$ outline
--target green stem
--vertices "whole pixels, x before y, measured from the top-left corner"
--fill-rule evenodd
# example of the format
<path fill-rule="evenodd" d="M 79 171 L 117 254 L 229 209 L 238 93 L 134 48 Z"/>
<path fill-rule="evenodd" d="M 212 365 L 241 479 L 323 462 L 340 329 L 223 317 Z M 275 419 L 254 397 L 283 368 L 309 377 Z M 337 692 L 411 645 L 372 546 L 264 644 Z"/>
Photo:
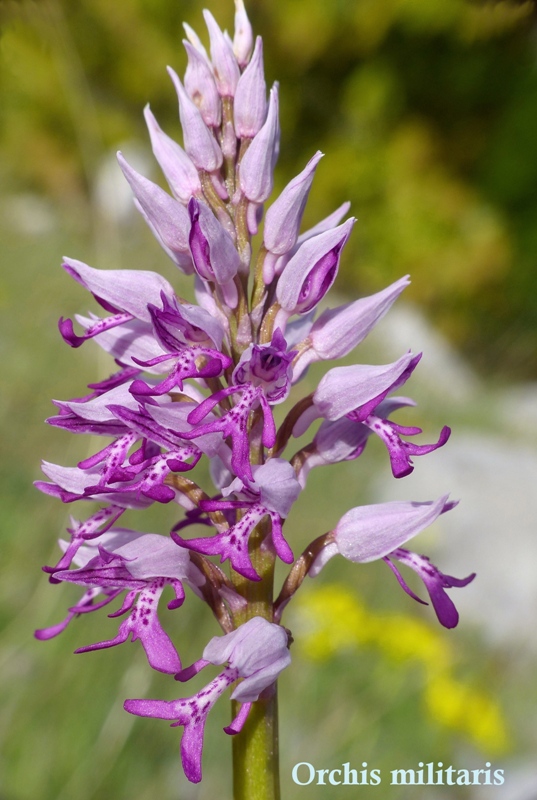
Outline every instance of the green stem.
<path fill-rule="evenodd" d="M 267 700 L 259 700 L 254 703 L 241 733 L 233 737 L 233 776 L 234 800 L 279 800 L 280 796 L 278 754 L 278 731 L 277 694 L 275 689 L 273 696 Z"/>
<path fill-rule="evenodd" d="M 277 696 L 275 686 L 272 695 L 266 699 L 262 698 L 253 703 L 247 720 L 241 732 L 233 737 L 234 800 L 280 800 L 279 771 Z M 238 626 L 254 616 L 261 616 L 273 622 L 273 583 L 275 558 L 274 553 L 261 543 L 266 540 L 267 530 L 266 523 L 261 522 L 250 536 L 250 556 L 254 568 L 261 578 L 260 582 L 249 581 L 231 569 L 231 579 L 237 591 L 245 597 L 247 605 L 234 615 L 234 623 Z M 238 710 L 238 703 L 233 703 L 232 712 L 234 717 Z"/>

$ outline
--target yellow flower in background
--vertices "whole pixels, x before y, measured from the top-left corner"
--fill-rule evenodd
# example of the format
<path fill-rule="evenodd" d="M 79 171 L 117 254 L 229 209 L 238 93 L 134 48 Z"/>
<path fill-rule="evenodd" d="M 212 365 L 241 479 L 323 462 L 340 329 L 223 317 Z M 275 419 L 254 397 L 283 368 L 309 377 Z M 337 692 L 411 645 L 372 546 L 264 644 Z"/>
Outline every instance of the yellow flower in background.
<path fill-rule="evenodd" d="M 484 752 L 490 755 L 496 755 L 505 751 L 509 745 L 505 721 L 499 706 L 491 697 L 469 685 L 457 681 L 447 673 L 428 675 L 424 691 L 425 706 L 434 720 L 445 727 L 463 733 Z"/>
<path fill-rule="evenodd" d="M 356 593 L 333 583 L 296 598 L 294 629 L 300 629 L 299 643 L 307 657 L 320 661 L 327 660 L 342 652 L 354 650 L 366 646 L 378 651 L 387 660 L 403 665 L 419 665 L 424 669 L 423 698 L 424 710 L 438 725 L 461 734 L 487 755 L 498 755 L 509 748 L 509 735 L 501 707 L 492 697 L 469 683 L 456 679 L 453 675 L 454 649 L 443 635 L 427 623 L 410 615 L 372 612 Z"/>

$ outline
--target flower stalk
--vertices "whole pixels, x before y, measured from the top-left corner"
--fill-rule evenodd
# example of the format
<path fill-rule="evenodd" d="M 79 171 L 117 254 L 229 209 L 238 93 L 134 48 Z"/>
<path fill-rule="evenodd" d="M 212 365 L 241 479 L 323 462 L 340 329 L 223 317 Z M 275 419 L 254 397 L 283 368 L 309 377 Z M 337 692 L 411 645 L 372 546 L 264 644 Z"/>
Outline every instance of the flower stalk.
<path fill-rule="evenodd" d="M 276 682 L 267 695 L 253 703 L 243 730 L 232 739 L 234 800 L 280 800 L 277 691 Z M 248 603 L 239 609 L 234 616 L 235 625 L 240 626 L 257 615 L 273 623 L 273 594 L 275 555 L 262 546 L 267 534 L 267 524 L 261 522 L 250 536 L 250 556 L 253 567 L 261 578 L 258 582 L 249 581 L 232 569 L 230 578 L 238 591 Z M 238 712 L 237 703 L 232 700 L 232 712 L 234 718 Z"/>
<path fill-rule="evenodd" d="M 241 733 L 233 738 L 233 800 L 280 800 L 280 786 L 277 690 L 275 686 L 269 698 L 260 699 L 253 704 L 247 721 Z M 237 712 L 237 704 L 232 700 L 232 710 L 234 717 Z"/>

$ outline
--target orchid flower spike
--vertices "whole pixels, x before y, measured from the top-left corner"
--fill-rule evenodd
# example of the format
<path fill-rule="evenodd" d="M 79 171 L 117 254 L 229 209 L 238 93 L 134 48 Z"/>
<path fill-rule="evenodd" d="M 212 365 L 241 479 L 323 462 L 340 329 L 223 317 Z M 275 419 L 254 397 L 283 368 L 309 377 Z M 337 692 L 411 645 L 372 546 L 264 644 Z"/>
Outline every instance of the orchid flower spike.
<path fill-rule="evenodd" d="M 199 691 L 175 700 L 128 699 L 124 709 L 137 716 L 163 718 L 182 728 L 181 759 L 188 780 L 201 781 L 204 730 L 209 711 L 228 687 L 237 706 L 226 734 L 242 733 L 238 745 L 263 728 L 261 759 L 270 777 L 277 755 L 275 681 L 290 662 L 291 633 L 279 625 L 283 611 L 308 575 L 315 576 L 335 554 L 360 564 L 384 559 L 407 594 L 422 603 L 402 574 L 407 566 L 421 577 L 441 625 L 455 627 L 459 616 L 447 591 L 470 584 L 475 575 L 460 579 L 442 573 L 427 557 L 405 550 L 405 543 L 456 505 L 445 496 L 433 502 L 397 502 L 351 508 L 328 534 L 312 531 L 312 539 L 297 559 L 294 552 L 306 533 L 300 514 L 300 498 L 312 469 L 364 457 L 369 439 L 375 434 L 386 446 L 393 475 L 402 479 L 414 469 L 412 459 L 439 449 L 448 441 L 450 429 L 444 425 L 434 443 L 415 443 L 421 428 L 397 423 L 395 413 L 416 404 L 395 392 L 409 380 L 422 358 L 402 345 L 402 356 L 390 364 L 336 363 L 352 354 L 388 312 L 410 282 L 407 275 L 371 295 L 331 307 L 328 294 L 335 281 L 356 221 L 347 201 L 304 230 L 302 226 L 310 191 L 323 154 L 313 147 L 298 174 L 282 180 L 280 194 L 272 196 L 280 147 L 279 86 L 275 81 L 267 96 L 263 40 L 254 35 L 243 0 L 236 0 L 232 36 L 205 10 L 208 45 L 185 23 L 186 73 L 180 78 L 172 68 L 168 70 L 177 94 L 182 135 L 180 144 L 163 131 L 147 104 L 144 113 L 151 147 L 168 189 L 140 174 L 118 152 L 118 163 L 145 223 L 175 267 L 169 277 L 144 269 L 98 269 L 68 257 L 62 267 L 102 309 L 59 319 L 60 336 L 72 348 L 99 346 L 109 361 L 108 371 L 65 399 L 54 401 L 55 413 L 46 421 L 55 429 L 105 438 L 73 466 L 43 462 L 44 479 L 35 484 L 45 495 L 88 510 L 85 515 L 73 512 L 56 564 L 43 567 L 52 585 L 77 584 L 83 593 L 61 621 L 35 631 L 38 640 L 52 639 L 79 617 L 119 602 L 110 617 L 118 620 L 115 636 L 107 632 L 75 652 L 112 649 L 130 639 L 140 641 L 151 668 L 185 681 L 212 665 L 222 670 Z M 167 609 L 183 607 L 187 587 L 213 614 L 224 635 L 211 639 L 194 665 L 183 670 L 179 655 L 190 627 L 168 628 L 161 595 L 168 591 Z M 158 502 L 168 519 L 160 533 L 118 527 L 120 517 L 139 514 Z M 256 796 L 247 746 L 236 747 L 234 763 L 245 797 Z M 302 395 L 299 386 L 310 365 L 334 362 Z M 278 595 L 274 597 L 277 560 L 290 568 Z M 194 285 L 187 301 L 176 289 L 191 275 Z M 303 437 L 292 453 L 287 449 L 297 437 Z"/>

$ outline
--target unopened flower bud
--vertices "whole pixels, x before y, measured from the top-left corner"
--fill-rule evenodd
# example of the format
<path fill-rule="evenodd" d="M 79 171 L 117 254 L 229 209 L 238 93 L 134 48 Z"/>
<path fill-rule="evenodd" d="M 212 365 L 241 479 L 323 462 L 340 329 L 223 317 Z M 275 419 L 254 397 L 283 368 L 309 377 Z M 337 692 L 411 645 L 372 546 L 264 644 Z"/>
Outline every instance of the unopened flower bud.
<path fill-rule="evenodd" d="M 210 37 L 210 50 L 216 84 L 218 91 L 221 96 L 233 97 L 235 92 L 240 75 L 240 71 L 231 45 L 222 32 L 212 14 L 206 8 L 203 13 Z"/>
<path fill-rule="evenodd" d="M 184 79 L 185 88 L 190 97 L 199 109 L 205 123 L 209 127 L 216 127 L 220 125 L 221 119 L 221 100 L 217 90 L 213 74 L 204 56 L 189 42 L 183 41 L 188 57 L 188 63 Z"/>
<path fill-rule="evenodd" d="M 210 64 L 210 59 L 208 54 L 201 40 L 197 34 L 189 24 L 183 21 L 183 27 L 188 40 L 195 48 L 204 58 L 209 66 Z"/>
<path fill-rule="evenodd" d="M 267 211 L 265 219 L 264 232 L 264 244 L 268 251 L 277 255 L 283 255 L 291 250 L 296 243 L 302 217 L 317 165 L 322 157 L 322 153 L 318 151 L 310 160 L 302 172 L 291 181 L 284 189 L 280 195 Z"/>
<path fill-rule="evenodd" d="M 195 198 L 191 198 L 188 207 L 191 223 L 191 227 L 189 239 L 190 248 L 196 271 L 205 280 L 217 283 L 221 286 L 231 307 L 235 307 L 237 300 L 237 292 L 232 280 L 240 267 L 240 259 L 230 236 L 213 214 L 203 203 L 199 203 Z"/>
<path fill-rule="evenodd" d="M 158 124 L 148 104 L 144 110 L 144 114 L 151 140 L 153 152 L 175 197 L 182 203 L 186 204 L 192 195 L 201 194 L 201 185 L 198 172 L 192 161 L 180 145 L 164 133 Z"/>
<path fill-rule="evenodd" d="M 211 132 L 204 121 L 200 111 L 187 94 L 174 70 L 169 67 L 168 70 L 177 91 L 179 102 L 179 110 L 184 140 L 185 149 L 197 168 L 209 172 L 213 172 L 219 169 L 223 161 L 222 151 Z"/>
<path fill-rule="evenodd" d="M 306 241 L 287 264 L 279 279 L 276 292 L 277 299 L 283 309 L 289 313 L 305 313 L 317 305 L 332 285 L 337 274 L 341 252 L 349 236 L 355 221 L 352 217 L 342 225 L 312 238 Z"/>
<path fill-rule="evenodd" d="M 236 13 L 235 11 L 234 30 L 233 51 L 238 63 L 240 67 L 244 67 L 248 62 L 252 50 L 253 42 L 253 33 L 251 25 L 246 12 L 243 0 L 235 0 Z"/>
<path fill-rule="evenodd" d="M 174 199 L 161 188 L 138 173 L 128 164 L 119 151 L 118 161 L 123 172 L 133 191 L 140 210 L 157 239 L 178 267 L 188 274 L 192 274 L 193 270 L 188 238 L 190 226 L 189 216 L 184 206 Z"/>
<path fill-rule="evenodd" d="M 239 138 L 253 138 L 259 131 L 265 122 L 267 110 L 266 89 L 263 62 L 263 46 L 261 37 L 257 37 L 255 48 L 251 60 L 241 76 L 237 86 L 234 103 L 234 124 L 236 133 Z"/>
<path fill-rule="evenodd" d="M 252 203 L 261 204 L 269 197 L 273 187 L 273 172 L 276 158 L 275 153 L 279 139 L 278 92 L 278 87 L 276 83 L 271 90 L 267 116 L 264 124 L 252 141 L 240 164 L 240 186 L 243 193 Z"/>

